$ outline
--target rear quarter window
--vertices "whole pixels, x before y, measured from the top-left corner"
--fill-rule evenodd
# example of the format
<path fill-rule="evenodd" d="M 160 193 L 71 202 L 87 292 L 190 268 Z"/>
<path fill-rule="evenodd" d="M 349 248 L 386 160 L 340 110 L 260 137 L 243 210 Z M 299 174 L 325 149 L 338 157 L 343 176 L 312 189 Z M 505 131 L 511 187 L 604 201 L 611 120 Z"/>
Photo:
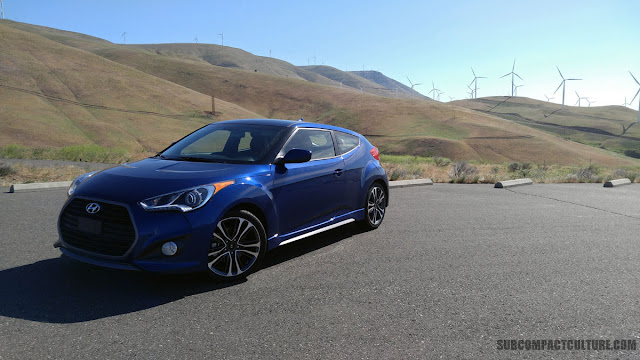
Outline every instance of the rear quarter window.
<path fill-rule="evenodd" d="M 359 137 L 337 131 L 335 132 L 338 145 L 339 155 L 344 154 L 356 148 L 360 143 Z"/>

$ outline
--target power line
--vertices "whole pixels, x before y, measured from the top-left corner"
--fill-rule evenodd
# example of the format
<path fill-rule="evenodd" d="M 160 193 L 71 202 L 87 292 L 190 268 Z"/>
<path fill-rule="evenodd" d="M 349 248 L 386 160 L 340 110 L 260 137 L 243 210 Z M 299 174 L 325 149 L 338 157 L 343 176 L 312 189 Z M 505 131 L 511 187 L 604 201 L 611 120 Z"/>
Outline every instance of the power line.
<path fill-rule="evenodd" d="M 113 111 L 138 114 L 145 115 L 150 115 L 163 117 L 176 118 L 190 118 L 193 117 L 189 115 L 169 114 L 165 114 L 148 111 L 136 110 L 131 110 L 116 108 L 100 105 L 90 104 L 62 98 L 33 91 L 29 90 L 6 85 L 0 84 L 0 88 L 4 88 L 25 93 L 26 93 L 51 100 L 58 101 L 84 107 L 91 108 Z"/>

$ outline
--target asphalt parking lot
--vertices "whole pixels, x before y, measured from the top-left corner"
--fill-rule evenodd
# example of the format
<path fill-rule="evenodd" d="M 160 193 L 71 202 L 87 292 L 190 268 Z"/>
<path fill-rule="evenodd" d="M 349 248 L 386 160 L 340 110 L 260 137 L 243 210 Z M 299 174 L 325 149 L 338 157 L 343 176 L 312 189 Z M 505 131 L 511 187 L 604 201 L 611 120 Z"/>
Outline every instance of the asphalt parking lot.
<path fill-rule="evenodd" d="M 241 283 L 223 285 L 211 283 L 201 276 L 166 276 L 95 268 L 63 258 L 52 246 L 57 237 L 56 219 L 66 197 L 65 190 L 0 195 L 0 359 L 121 359 L 125 358 L 148 359 L 181 358 L 277 359 L 540 358 L 638 358 L 639 351 L 525 351 L 497 350 L 498 339 L 539 339 L 640 340 L 640 305 L 638 244 L 640 231 L 640 185 L 606 188 L 599 184 L 544 184 L 494 190 L 491 185 L 438 184 L 431 186 L 393 189 L 386 219 L 378 230 L 364 233 L 349 225 L 272 251 L 262 269 Z"/>

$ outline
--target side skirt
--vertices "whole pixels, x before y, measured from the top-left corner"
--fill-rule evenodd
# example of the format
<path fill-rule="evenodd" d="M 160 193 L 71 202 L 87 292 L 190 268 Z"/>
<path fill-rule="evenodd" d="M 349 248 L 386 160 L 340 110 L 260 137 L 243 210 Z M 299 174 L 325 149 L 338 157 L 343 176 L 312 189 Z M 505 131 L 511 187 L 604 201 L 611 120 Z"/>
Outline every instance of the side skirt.
<path fill-rule="evenodd" d="M 331 219 L 323 223 L 312 226 L 305 229 L 299 230 L 292 233 L 282 235 L 282 236 L 275 235 L 268 239 L 269 245 L 268 247 L 270 250 L 281 245 L 283 245 L 308 237 L 348 224 L 357 221 L 362 215 L 365 209 L 360 209 Z M 278 237 L 286 239 L 274 245 L 273 242 L 277 242 Z M 290 235 L 295 237 L 287 239 Z M 337 222 L 334 222 L 341 219 L 339 218 L 345 219 Z M 300 235 L 294 236 L 299 233 Z"/>

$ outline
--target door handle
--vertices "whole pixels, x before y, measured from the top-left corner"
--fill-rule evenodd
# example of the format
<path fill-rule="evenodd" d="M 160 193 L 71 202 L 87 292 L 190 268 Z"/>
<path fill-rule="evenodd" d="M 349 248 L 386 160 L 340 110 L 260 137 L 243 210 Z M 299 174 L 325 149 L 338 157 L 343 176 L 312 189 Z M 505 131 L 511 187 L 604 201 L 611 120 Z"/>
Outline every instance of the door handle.
<path fill-rule="evenodd" d="M 340 176 L 344 173 L 344 169 L 336 169 L 334 172 L 334 173 L 336 176 Z"/>

